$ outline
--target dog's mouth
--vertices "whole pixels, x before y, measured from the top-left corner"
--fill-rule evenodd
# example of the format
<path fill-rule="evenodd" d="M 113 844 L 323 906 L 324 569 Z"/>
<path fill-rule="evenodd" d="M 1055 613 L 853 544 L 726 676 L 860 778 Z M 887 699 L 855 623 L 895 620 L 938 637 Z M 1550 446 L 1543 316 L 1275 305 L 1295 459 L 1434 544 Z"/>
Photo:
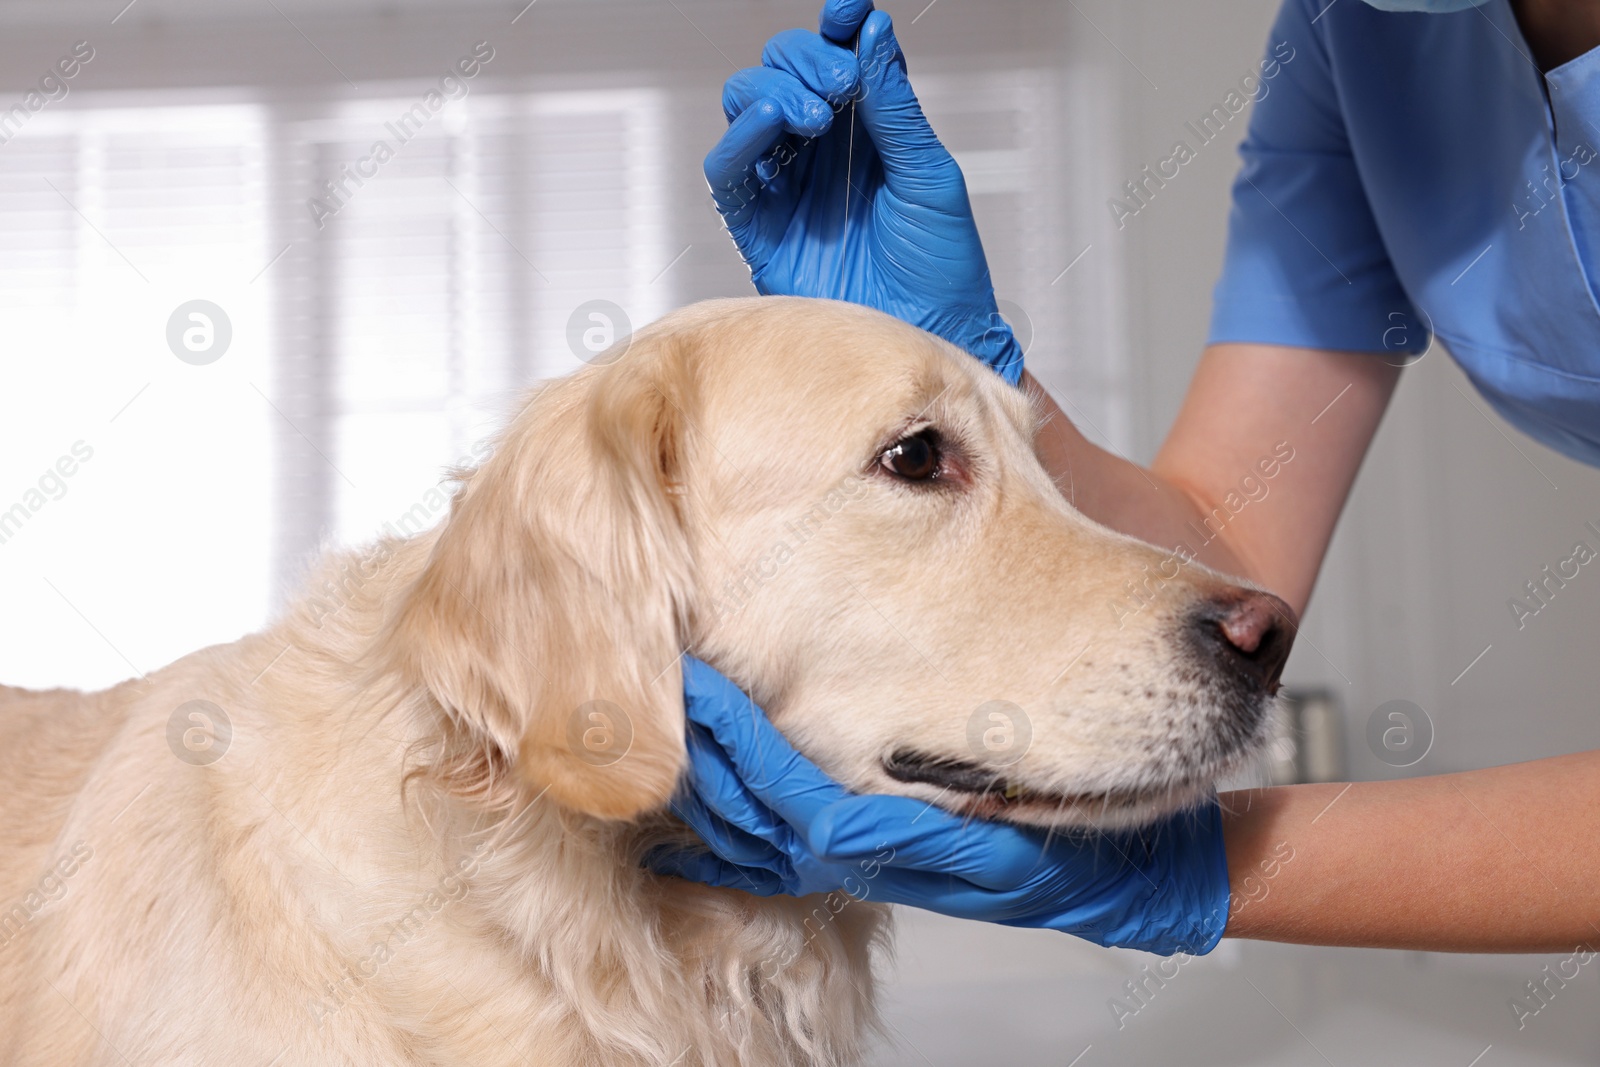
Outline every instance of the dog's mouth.
<path fill-rule="evenodd" d="M 1169 782 L 1158 786 L 1070 792 L 1036 788 L 997 769 L 968 760 L 928 754 L 911 748 L 898 748 L 880 760 L 883 771 L 898 782 L 936 786 L 945 792 L 935 803 L 974 817 L 1035 825 L 1094 824 L 1108 825 L 1128 822 L 1130 816 L 1154 817 L 1189 803 L 1209 784 L 1205 782 Z"/>

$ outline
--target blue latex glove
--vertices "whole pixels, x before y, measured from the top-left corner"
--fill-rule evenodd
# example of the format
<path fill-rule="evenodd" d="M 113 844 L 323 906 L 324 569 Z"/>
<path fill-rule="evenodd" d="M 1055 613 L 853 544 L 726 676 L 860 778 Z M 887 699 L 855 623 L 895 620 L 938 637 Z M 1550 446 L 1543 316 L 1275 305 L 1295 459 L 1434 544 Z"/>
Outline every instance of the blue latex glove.
<path fill-rule="evenodd" d="M 696 831 L 713 851 L 664 851 L 649 858 L 653 870 L 763 895 L 801 895 L 842 889 L 861 899 L 916 906 L 952 916 L 1064 931 L 1105 946 L 1130 947 L 1164 954 L 1208 952 L 1220 938 L 1228 917 L 1229 885 L 1217 805 L 1182 814 L 1144 832 L 1067 837 L 997 823 L 963 819 L 910 797 L 850 794 L 797 752 L 738 687 L 703 662 L 686 657 L 684 671 L 690 759 L 689 780 L 673 803 L 673 811 Z"/>
<path fill-rule="evenodd" d="M 821 15 L 821 35 L 795 29 L 775 35 L 765 47 L 762 66 L 741 71 L 726 82 L 722 102 L 731 126 L 704 161 L 714 201 L 760 293 L 842 299 L 877 308 L 942 337 L 978 357 L 1013 385 L 1021 378 L 1024 356 L 1011 328 L 1000 315 L 961 171 L 930 127 L 911 88 L 889 15 L 873 10 L 870 0 L 828 0 Z M 859 49 L 853 53 L 849 41 L 859 31 Z"/>

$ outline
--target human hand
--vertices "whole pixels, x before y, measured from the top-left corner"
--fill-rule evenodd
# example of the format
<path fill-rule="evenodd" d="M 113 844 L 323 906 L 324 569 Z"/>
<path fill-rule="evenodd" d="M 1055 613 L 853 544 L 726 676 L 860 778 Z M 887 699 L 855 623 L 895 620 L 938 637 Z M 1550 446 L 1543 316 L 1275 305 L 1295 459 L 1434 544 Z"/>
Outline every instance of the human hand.
<path fill-rule="evenodd" d="M 837 298 L 875 307 L 957 344 L 1015 385 L 1023 370 L 1022 348 L 999 311 L 961 170 L 929 126 L 907 77 L 905 61 L 887 13 L 872 10 L 871 0 L 826 0 L 818 34 L 796 29 L 776 34 L 765 46 L 762 66 L 739 71 L 724 84 L 723 105 L 730 127 L 705 159 L 705 171 L 716 206 L 762 294 Z M 854 53 L 848 44 L 859 33 Z"/>
<path fill-rule="evenodd" d="M 1060 930 L 1101 945 L 1202 954 L 1215 946 L 1227 921 L 1230 892 L 1217 806 L 1177 816 L 1141 833 L 1063 836 L 997 823 L 964 819 L 909 797 L 850 794 L 796 751 L 737 686 L 699 660 L 686 659 L 684 671 L 690 762 L 688 785 L 673 802 L 673 811 L 703 838 L 711 852 L 668 851 L 649 858 L 654 871 L 765 895 L 801 895 L 842 889 L 857 898 L 911 905 L 957 917 Z"/>

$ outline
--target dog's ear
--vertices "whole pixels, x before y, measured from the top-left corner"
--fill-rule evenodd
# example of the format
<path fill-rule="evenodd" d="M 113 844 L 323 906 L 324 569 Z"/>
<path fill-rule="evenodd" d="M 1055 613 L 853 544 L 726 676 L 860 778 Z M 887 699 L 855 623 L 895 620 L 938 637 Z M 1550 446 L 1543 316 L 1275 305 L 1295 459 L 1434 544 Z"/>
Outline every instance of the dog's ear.
<path fill-rule="evenodd" d="M 623 357 L 544 386 L 503 436 L 495 452 L 461 489 L 429 559 L 397 613 L 385 639 L 407 680 L 426 687 L 448 717 L 447 728 L 466 732 L 531 794 L 547 787 L 551 798 L 571 809 L 606 818 L 627 819 L 666 802 L 674 788 L 685 754 L 679 636 L 686 613 L 691 564 L 675 496 L 681 453 L 686 364 L 672 339 L 636 339 Z"/>

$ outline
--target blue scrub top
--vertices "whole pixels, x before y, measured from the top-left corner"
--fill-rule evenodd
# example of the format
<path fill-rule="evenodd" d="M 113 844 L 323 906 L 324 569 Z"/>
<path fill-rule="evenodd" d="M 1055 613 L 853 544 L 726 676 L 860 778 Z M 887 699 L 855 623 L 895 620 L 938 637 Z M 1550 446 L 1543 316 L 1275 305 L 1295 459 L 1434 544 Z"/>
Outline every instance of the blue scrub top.
<path fill-rule="evenodd" d="M 1216 293 L 1210 339 L 1394 354 L 1392 360 L 1427 349 L 1430 329 L 1504 418 L 1547 446 L 1588 464 L 1600 465 L 1600 119 L 1600 48 L 1541 75 L 1506 0 L 1451 14 L 1386 13 L 1355 0 L 1285 0 L 1268 45 L 1269 59 L 1281 65 L 1258 91 L 1233 195 L 1227 255 Z"/>

